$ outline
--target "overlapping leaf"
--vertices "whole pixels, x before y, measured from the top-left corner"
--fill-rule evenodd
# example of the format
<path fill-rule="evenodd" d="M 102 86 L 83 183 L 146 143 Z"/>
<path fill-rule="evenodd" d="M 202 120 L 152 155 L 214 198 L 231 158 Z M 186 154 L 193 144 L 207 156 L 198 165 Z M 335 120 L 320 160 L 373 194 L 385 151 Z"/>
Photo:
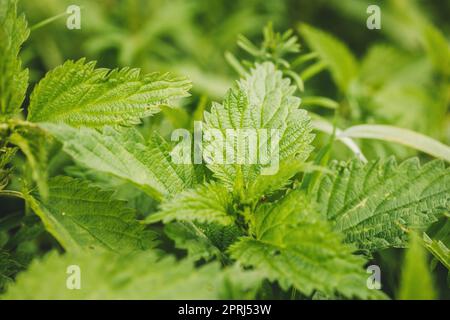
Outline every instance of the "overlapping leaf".
<path fill-rule="evenodd" d="M 198 260 L 203 259 L 207 261 L 216 258 L 223 261 L 227 259 L 226 250 L 242 233 L 236 225 L 225 226 L 209 223 L 175 222 L 174 223 L 170 223 L 165 226 L 165 233 L 174 241 L 177 248 L 187 250 L 188 256 L 194 260 Z"/>
<path fill-rule="evenodd" d="M 189 189 L 162 203 L 160 211 L 149 216 L 146 220 L 147 224 L 158 221 L 169 222 L 174 220 L 183 221 L 214 222 L 225 225 L 233 224 L 234 218 L 232 208 L 232 199 L 230 194 L 224 186 L 216 183 L 200 185 L 194 189 Z"/>
<path fill-rule="evenodd" d="M 63 143 L 63 148 L 78 163 L 88 168 L 101 172 L 107 173 L 130 182 L 157 199 L 161 199 L 165 195 L 175 194 L 190 186 L 194 182 L 195 173 L 192 165 L 175 165 L 170 156 L 168 144 L 161 137 L 154 137 L 147 142 L 136 129 L 117 130 L 107 126 L 101 132 L 88 128 L 75 128 L 61 124 L 52 124 L 48 123 L 41 125 Z"/>
<path fill-rule="evenodd" d="M 159 106 L 168 104 L 172 99 L 185 97 L 191 84 L 184 78 L 179 78 L 166 74 L 155 73 L 141 76 L 139 69 L 133 69 L 127 68 L 111 70 L 100 68 L 95 68 L 95 62 L 86 63 L 83 58 L 75 62 L 69 61 L 51 71 L 38 84 L 31 95 L 29 108 L 28 120 L 35 122 L 49 122 L 64 123 L 74 126 L 102 127 L 104 125 L 129 125 L 139 123 L 141 118 L 151 115 L 159 111 Z"/>
<path fill-rule="evenodd" d="M 347 297 L 359 297 L 364 298 L 383 297 L 379 293 L 368 290 L 366 286 L 366 276 L 363 270 L 364 259 L 352 254 L 354 249 L 342 243 L 340 235 L 332 231 L 328 224 L 315 210 L 301 191 L 296 190 L 291 192 L 283 199 L 272 205 L 268 204 L 260 207 L 257 211 L 255 216 L 254 231 L 255 237 L 244 237 L 230 247 L 231 256 L 244 265 L 253 267 L 261 272 L 269 279 L 273 281 L 278 281 L 285 290 L 292 286 L 309 297 L 316 291 L 332 296 L 338 293 Z"/>
<path fill-rule="evenodd" d="M 150 246 L 154 236 L 144 231 L 144 227 L 135 220 L 134 210 L 128 209 L 124 201 L 111 200 L 112 192 L 106 192 L 91 186 L 87 182 L 67 177 L 58 177 L 50 180 L 48 198 L 44 201 L 38 195 L 26 194 L 25 199 L 34 212 L 40 217 L 48 232 L 52 234 L 67 251 L 72 252 L 84 249 L 97 249 L 118 252 L 126 252 L 144 249 Z"/>
<path fill-rule="evenodd" d="M 294 158 L 305 161 L 312 149 L 310 143 L 312 139 L 310 120 L 305 110 L 299 109 L 300 99 L 294 96 L 295 86 L 290 85 L 290 80 L 282 77 L 282 73 L 276 69 L 272 63 L 258 64 L 241 80 L 237 83 L 237 87 L 230 89 L 222 105 L 214 103 L 210 112 L 205 112 L 205 129 L 216 129 L 222 132 L 221 138 L 205 142 L 206 148 L 211 147 L 224 159 L 224 163 L 210 162 L 209 167 L 219 179 L 230 188 L 244 186 L 266 170 L 270 170 L 269 175 L 277 172 L 279 162 L 288 159 Z M 237 138 L 230 139 L 230 130 L 234 130 L 239 137 L 239 130 L 248 130 L 257 137 L 256 150 L 250 149 L 250 145 L 240 145 Z M 235 156 L 230 163 L 225 162 L 230 153 Z M 251 156 L 256 161 L 250 161 Z"/>
<path fill-rule="evenodd" d="M 450 171 L 442 161 L 436 160 L 420 166 L 418 159 L 410 159 L 398 165 L 394 160 L 383 161 L 372 161 L 364 165 L 359 160 L 354 160 L 348 163 L 334 163 L 332 168 L 336 172 L 332 175 L 327 175 L 322 179 L 317 196 L 322 211 L 333 224 L 335 230 L 345 234 L 347 242 L 355 243 L 358 247 L 373 250 L 389 247 L 402 247 L 407 244 L 407 229 L 424 229 L 437 219 L 440 214 L 448 210 L 450 202 Z"/>

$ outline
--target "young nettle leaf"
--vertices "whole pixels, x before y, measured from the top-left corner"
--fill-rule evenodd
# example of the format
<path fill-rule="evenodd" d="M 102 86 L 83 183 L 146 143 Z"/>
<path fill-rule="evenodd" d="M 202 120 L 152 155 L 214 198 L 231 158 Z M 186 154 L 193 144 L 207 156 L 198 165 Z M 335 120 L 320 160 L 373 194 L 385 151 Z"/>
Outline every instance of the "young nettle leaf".
<path fill-rule="evenodd" d="M 275 297 L 328 298 L 387 298 L 381 290 L 371 290 L 364 256 L 385 248 L 407 246 L 409 234 L 427 229 L 422 240 L 414 236 L 407 251 L 400 289 L 392 285 L 390 269 L 377 280 L 398 298 L 437 298 L 427 264 L 423 246 L 433 254 L 432 270 L 440 274 L 437 262 L 449 267 L 447 212 L 450 208 L 450 168 L 439 159 L 422 165 L 414 158 L 398 164 L 393 160 L 365 161 L 373 155 L 390 151 L 384 147 L 366 153 L 367 145 L 358 146 L 351 138 L 367 138 L 400 143 L 446 161 L 449 157 L 449 147 L 421 134 L 387 125 L 391 122 L 442 138 L 444 124 L 433 120 L 445 118 L 448 49 L 441 33 L 421 22 L 419 37 L 427 50 L 430 61 L 385 45 L 374 47 L 359 64 L 345 44 L 312 26 L 300 25 L 300 32 L 313 51 L 296 57 L 291 64 L 289 56 L 299 51 L 299 44 L 293 32 L 275 33 L 269 23 L 260 49 L 242 35 L 237 43 L 257 60 L 242 63 L 229 52 L 225 55 L 242 77 L 226 94 L 222 103 L 213 103 L 200 127 L 192 120 L 200 119 L 209 98 L 203 94 L 192 116 L 193 104 L 182 111 L 171 109 L 174 100 L 187 96 L 191 83 L 185 78 L 160 73 L 142 74 L 138 68 L 106 69 L 84 59 L 68 61 L 46 74 L 29 96 L 26 121 L 20 113 L 28 85 L 28 74 L 17 55 L 28 34 L 26 20 L 17 14 L 17 0 L 0 0 L 0 197 L 9 197 L 0 214 L 0 292 L 8 286 L 4 299 L 194 299 Z M 317 95 L 322 85 L 307 88 L 306 107 L 327 107 L 314 126 L 332 136 L 323 148 L 323 139 L 315 142 L 318 153 L 313 164 L 306 162 L 313 149 L 313 124 L 294 92 L 303 90 L 305 81 L 327 67 L 342 96 L 341 102 Z M 194 143 L 178 130 L 172 134 L 189 143 L 173 146 L 162 137 L 171 132 L 160 130 L 147 139 L 134 126 L 163 107 L 163 120 L 146 121 L 140 129 L 163 128 L 167 120 L 177 127 L 194 128 Z M 361 160 L 327 163 L 335 153 L 344 156 L 334 145 L 335 138 L 344 142 Z M 27 266 L 31 260 L 59 246 L 48 237 L 52 236 L 66 253 L 53 252 Z M 388 263 L 390 254 L 373 255 L 375 262 Z M 441 89 L 433 98 L 422 86 Z M 56 16 L 35 25 L 32 30 L 47 24 Z M 433 111 L 424 123 L 422 110 Z M 416 110 L 405 115 L 404 105 Z M 334 125 L 328 115 L 336 110 Z M 55 176 L 64 172 L 75 177 Z M 443 70 L 435 70 L 442 59 Z M 175 251 L 179 260 L 168 254 Z M 321 172 L 303 175 L 309 170 Z"/>
<path fill-rule="evenodd" d="M 140 119 L 151 115 L 159 111 L 160 106 L 169 104 L 174 99 L 188 96 L 188 91 L 191 85 L 187 79 L 166 74 L 155 73 L 144 75 L 140 75 L 140 70 L 127 68 L 110 70 L 102 68 L 95 68 L 95 62 L 85 62 L 85 58 L 75 62 L 70 60 L 51 71 L 36 86 L 30 98 L 28 120 L 34 122 L 45 122 L 64 123 L 75 126 L 101 127 L 105 125 L 130 125 L 139 123 Z"/>
<path fill-rule="evenodd" d="M 390 247 L 403 247 L 408 243 L 407 231 L 411 229 L 425 229 L 443 213 L 448 211 L 450 203 L 450 169 L 440 160 L 431 161 L 421 167 L 418 159 L 413 158 L 405 161 L 399 165 L 392 159 L 385 161 L 374 161 L 364 164 L 357 160 L 346 163 L 333 162 L 332 169 L 336 172 L 324 176 L 317 193 L 317 200 L 320 205 L 321 210 L 334 225 L 334 230 L 344 233 L 347 242 L 353 243 L 360 248 L 374 250 Z"/>
<path fill-rule="evenodd" d="M 169 222 L 175 220 L 184 221 L 213 222 L 224 225 L 228 225 L 232 224 L 234 220 L 231 195 L 223 185 L 213 182 L 212 183 L 200 185 L 194 189 L 189 189 L 162 203 L 160 211 L 149 216 L 146 220 L 147 223 L 152 223 L 161 220 L 164 222 Z"/>
<path fill-rule="evenodd" d="M 233 289 L 235 299 L 243 298 L 249 288 L 255 287 L 259 279 L 254 274 L 234 268 L 226 270 L 220 270 L 218 263 L 211 263 L 195 269 L 191 260 L 176 261 L 173 257 L 169 256 L 162 258 L 150 250 L 142 253 L 137 253 L 119 256 L 111 253 L 82 253 L 59 255 L 54 251 L 40 261 L 35 261 L 27 271 L 19 275 L 16 284 L 12 285 L 2 299 L 9 299 L 207 299 L 230 298 L 227 294 L 230 285 Z M 71 276 L 66 273 L 67 267 L 73 265 L 78 267 Z M 69 286 L 79 286 L 81 290 L 69 290 Z M 239 283 L 235 282 L 232 278 L 239 279 Z"/>
<path fill-rule="evenodd" d="M 368 290 L 366 286 L 367 277 L 362 268 L 364 264 L 364 259 L 353 254 L 354 248 L 342 243 L 340 234 L 332 231 L 326 220 L 319 214 L 306 196 L 299 189 L 290 192 L 287 196 L 275 203 L 261 205 L 255 213 L 254 232 L 254 237 L 242 237 L 228 249 L 232 257 L 245 266 L 250 266 L 261 272 L 269 279 L 273 281 L 278 281 L 282 288 L 286 290 L 292 286 L 304 294 L 310 297 L 316 290 L 332 297 L 337 293 L 347 297 L 374 298 L 383 296 L 382 294 Z"/>
<path fill-rule="evenodd" d="M 243 200 L 250 201 L 256 201 L 264 197 L 270 196 L 272 194 L 278 191 L 282 190 L 286 188 L 288 184 L 292 182 L 294 176 L 298 173 L 304 171 L 308 171 L 309 164 L 302 161 L 296 160 L 281 162 L 277 173 L 273 175 L 260 175 L 249 184 L 248 193 L 248 198 Z M 317 168 L 311 167 L 310 166 L 311 171 Z"/>
<path fill-rule="evenodd" d="M 23 70 L 21 61 L 19 57 L 19 52 L 22 45 L 29 35 L 29 31 L 24 15 L 17 17 L 17 6 L 15 0 L 0 0 L 0 93 L 0 121 L 4 121 L 16 115 L 20 112 L 22 103 L 24 99 L 28 84 L 28 69 Z"/>
<path fill-rule="evenodd" d="M 228 259 L 226 253 L 226 249 L 242 235 L 242 231 L 235 225 L 231 225 L 225 226 L 212 223 L 195 223 L 187 221 L 189 222 L 176 222 L 167 224 L 164 229 L 166 235 L 174 241 L 177 248 L 187 250 L 189 259 L 198 260 L 203 259 L 207 261 L 216 258 L 225 263 Z"/>
<path fill-rule="evenodd" d="M 74 128 L 67 125 L 46 123 L 41 125 L 63 143 L 63 149 L 78 163 L 87 168 L 113 175 L 132 183 L 153 197 L 159 200 L 164 196 L 178 193 L 193 184 L 195 177 L 194 166 L 187 164 L 175 165 L 171 158 L 169 145 L 162 138 L 155 136 L 147 142 L 136 129 L 131 128 L 122 130 L 106 127 L 100 132 L 94 129 L 86 128 Z"/>
<path fill-rule="evenodd" d="M 221 251 L 214 244 L 209 237 L 205 234 L 204 230 L 192 222 L 176 222 L 165 225 L 164 231 L 167 236 L 174 241 L 176 248 L 188 251 L 188 257 L 196 261 L 203 259 L 207 261 L 221 257 Z"/>
<path fill-rule="evenodd" d="M 145 249 L 152 246 L 154 235 L 145 231 L 143 226 L 136 220 L 134 211 L 127 207 L 125 202 L 111 199 L 112 192 L 103 191 L 96 187 L 90 186 L 88 182 L 67 177 L 57 177 L 49 180 L 49 196 L 44 202 L 39 195 L 33 193 L 24 195 L 25 199 L 33 211 L 40 217 L 48 232 L 56 238 L 66 251 L 75 252 L 86 250 L 107 250 L 117 252 L 127 252 Z"/>
<path fill-rule="evenodd" d="M 257 163 L 241 163 L 225 164 L 210 163 L 208 166 L 217 178 L 229 188 L 244 188 L 266 169 L 270 168 L 272 174 L 276 173 L 279 162 L 294 159 L 301 161 L 306 160 L 312 150 L 311 142 L 313 138 L 310 120 L 305 110 L 299 109 L 300 99 L 294 96 L 295 87 L 290 84 L 290 80 L 282 77 L 282 73 L 276 69 L 272 63 L 258 64 L 241 80 L 237 83 L 237 87 L 230 89 L 222 105 L 214 102 L 210 112 L 205 112 L 205 129 L 218 129 L 222 134 L 223 141 L 227 141 L 225 148 L 221 148 L 216 144 L 217 140 L 205 142 L 205 148 L 211 147 L 223 155 L 224 160 L 231 154 L 236 155 L 240 152 L 254 157 Z M 259 145 L 254 149 L 239 150 L 237 144 L 227 140 L 227 129 L 238 129 L 253 130 L 258 137 Z M 262 149 L 266 147 L 267 155 L 263 155 Z"/>

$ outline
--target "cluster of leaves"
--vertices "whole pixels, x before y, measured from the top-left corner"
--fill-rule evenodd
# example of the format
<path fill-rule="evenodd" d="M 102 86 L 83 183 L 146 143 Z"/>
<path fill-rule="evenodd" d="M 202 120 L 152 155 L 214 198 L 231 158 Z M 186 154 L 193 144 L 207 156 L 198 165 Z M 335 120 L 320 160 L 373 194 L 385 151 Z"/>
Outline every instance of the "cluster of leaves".
<path fill-rule="evenodd" d="M 421 165 L 416 157 L 399 163 L 393 158 L 365 162 L 355 158 L 345 161 L 327 161 L 334 138 L 313 157 L 314 125 L 309 113 L 300 107 L 301 99 L 294 94 L 305 78 L 294 74 L 284 55 L 298 52 L 297 40 L 288 33 L 280 36 L 267 27 L 262 48 L 255 51 L 247 40 L 240 41 L 256 55 L 256 63 L 238 64 L 242 73 L 241 79 L 227 92 L 222 103 L 213 103 L 209 111 L 204 112 L 204 125 L 225 135 L 228 129 L 275 129 L 279 131 L 279 170 L 273 175 L 263 175 L 264 166 L 257 164 L 175 164 L 171 158 L 171 143 L 157 132 L 147 132 L 138 126 L 141 120 L 174 105 L 173 101 L 188 95 L 190 82 L 184 78 L 161 73 L 143 74 L 137 69 L 102 69 L 84 59 L 69 61 L 47 73 L 26 99 L 28 73 L 22 69 L 19 51 L 28 34 L 25 17 L 17 16 L 15 0 L 0 0 L 0 96 L 1 178 L 0 197 L 18 197 L 26 203 L 25 215 L 0 213 L 0 289 L 5 291 L 3 298 L 85 299 L 180 298 L 235 298 L 276 297 L 313 298 L 318 297 L 376 299 L 388 297 L 384 292 L 368 289 L 365 267 L 371 256 L 383 249 L 407 247 L 409 234 L 423 231 L 447 218 L 450 205 L 450 170 L 443 160 L 434 160 Z M 419 289 L 410 288 L 415 269 L 427 270 L 421 241 L 441 265 L 449 266 L 447 223 L 432 236 L 413 240 L 399 297 L 408 298 L 425 287 L 433 298 L 432 280 L 427 278 Z M 66 270 L 72 264 L 81 268 L 82 290 L 66 290 Z M 26 247 L 37 243 L 49 246 L 52 252 L 32 260 L 22 257 Z M 299 56 L 299 61 L 307 61 L 327 51 L 316 48 L 317 53 Z M 438 145 L 436 154 L 446 154 L 448 146 Z M 20 163 L 14 155 L 19 152 L 25 156 L 27 163 Z M 23 120 L 21 109 L 26 100 L 27 117 Z M 411 262 L 419 254 L 422 263 L 415 265 Z M 213 141 L 204 147 L 216 148 Z M 142 201 L 147 205 L 136 205 L 133 201 Z M 332 63 L 320 62 L 321 68 Z M 347 75 L 338 73 L 341 80 Z"/>

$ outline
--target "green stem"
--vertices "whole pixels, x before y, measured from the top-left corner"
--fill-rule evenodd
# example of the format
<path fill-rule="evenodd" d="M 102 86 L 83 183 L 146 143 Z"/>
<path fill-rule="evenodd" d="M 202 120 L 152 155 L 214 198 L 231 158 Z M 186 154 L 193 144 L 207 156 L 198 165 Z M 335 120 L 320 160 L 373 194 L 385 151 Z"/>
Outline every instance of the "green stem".
<path fill-rule="evenodd" d="M 42 21 L 37 23 L 30 27 L 30 31 L 33 31 L 49 24 L 52 22 L 61 18 L 68 15 L 68 13 L 66 12 L 62 12 L 64 13 L 61 13 L 52 17 L 46 19 Z"/>
<path fill-rule="evenodd" d="M 68 12 L 64 12 L 48 18 L 42 21 L 37 23 L 30 27 L 30 31 L 33 31 L 40 28 L 45 26 L 61 18 L 69 15 L 69 13 Z M 83 7 L 80 7 L 81 10 L 83 10 Z"/>

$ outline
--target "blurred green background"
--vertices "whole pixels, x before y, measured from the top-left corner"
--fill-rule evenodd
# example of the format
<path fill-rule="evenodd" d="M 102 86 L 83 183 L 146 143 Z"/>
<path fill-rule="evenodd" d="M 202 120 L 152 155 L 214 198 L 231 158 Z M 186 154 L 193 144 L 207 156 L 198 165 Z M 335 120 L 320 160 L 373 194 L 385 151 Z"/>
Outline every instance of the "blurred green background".
<path fill-rule="evenodd" d="M 82 7 L 80 30 L 69 30 L 66 26 L 66 15 L 34 30 L 22 54 L 26 64 L 31 70 L 31 80 L 36 81 L 47 71 L 69 59 L 77 59 L 85 56 L 90 60 L 99 60 L 99 66 L 112 68 L 123 66 L 141 67 L 144 71 L 168 71 L 187 76 L 193 81 L 192 98 L 183 102 L 188 106 L 175 114 L 167 114 L 163 126 L 169 133 L 171 126 L 185 126 L 186 120 L 200 104 L 207 108 L 211 100 L 219 100 L 238 76 L 225 59 L 224 52 L 229 51 L 239 58 L 246 58 L 236 44 L 237 35 L 242 34 L 255 43 L 262 41 L 262 28 L 270 21 L 278 32 L 292 29 L 298 34 L 301 24 L 307 24 L 331 34 L 345 44 L 354 55 L 356 66 L 352 72 L 356 79 L 348 87 L 336 82 L 329 72 L 321 72 L 307 82 L 303 96 L 324 96 L 338 101 L 341 106 L 337 124 L 343 128 L 362 123 L 391 124 L 424 133 L 448 144 L 450 140 L 448 108 L 450 94 L 448 36 L 450 27 L 446 14 L 450 12 L 450 1 L 389 0 L 385 1 L 348 0 L 282 1 L 251 0 L 243 1 L 209 0 L 99 0 L 95 1 L 53 0 L 24 0 L 19 3 L 32 26 L 44 20 L 64 13 L 69 5 L 75 4 Z M 362 149 L 369 157 L 395 154 L 401 158 L 413 155 L 413 150 L 378 142 L 364 142 Z M 366 27 L 367 7 L 376 3 L 381 9 L 381 30 L 370 30 Z M 300 35 L 301 53 L 310 52 L 309 44 L 317 51 L 314 38 L 307 41 Z M 331 48 L 328 59 L 336 59 L 336 64 L 345 59 Z M 324 116 L 331 116 L 330 111 L 314 107 L 313 111 Z M 350 73 L 343 64 L 340 70 Z"/>
<path fill-rule="evenodd" d="M 367 123 L 388 124 L 421 132 L 445 143 L 450 144 L 450 56 L 448 36 L 450 32 L 450 1 L 387 0 L 383 1 L 349 0 L 271 0 L 248 0 L 244 1 L 212 0 L 21 0 L 19 10 L 25 12 L 32 31 L 22 53 L 25 66 L 30 69 L 31 84 L 36 83 L 48 71 L 69 59 L 87 58 L 98 61 L 98 66 L 113 68 L 126 66 L 141 67 L 145 72 L 168 71 L 189 77 L 193 81 L 192 96 L 181 101 L 179 109 L 163 109 L 162 113 L 144 121 L 143 131 L 149 127 L 167 135 L 176 127 L 189 127 L 194 119 L 199 119 L 203 110 L 209 108 L 211 101 L 221 101 L 226 91 L 240 76 L 225 57 L 228 51 L 239 59 L 253 60 L 236 42 L 240 33 L 257 45 L 264 40 L 262 30 L 270 21 L 278 32 L 292 29 L 299 38 L 301 54 L 318 53 L 311 61 L 299 63 L 297 54 L 291 53 L 284 58 L 291 63 L 289 70 L 305 78 L 305 91 L 296 93 L 304 100 L 303 107 L 335 123 L 341 128 Z M 393 154 L 401 160 L 413 155 L 418 155 L 416 151 L 398 145 L 371 140 L 358 141 L 367 158 L 386 157 Z M 384 250 L 377 259 L 383 270 L 391 270 L 386 276 L 387 292 L 392 294 L 397 283 L 401 262 L 398 249 Z M 69 30 L 66 26 L 66 16 L 62 15 L 70 4 L 82 6 L 81 30 Z M 381 30 L 370 30 L 366 27 L 367 7 L 376 3 L 381 9 Z M 436 282 L 443 298 L 449 298 L 447 271 L 439 263 Z M 338 103 L 338 108 L 332 109 L 307 103 L 307 97 L 327 97 Z M 81 175 L 76 166 L 65 167 L 61 164 L 66 160 L 54 161 L 49 174 L 54 176 L 62 167 L 72 175 Z M 152 207 L 132 190 L 122 197 L 134 199 L 136 207 Z M 334 147 L 333 157 L 348 158 L 352 156 L 346 148 Z M 320 134 L 313 143 L 317 146 L 328 141 L 328 136 Z M 41 22 L 59 15 L 59 18 L 39 26 Z M 333 36 L 332 40 L 323 36 L 319 29 Z M 419 153 L 423 161 L 430 157 Z M 320 61 L 328 63 L 326 69 Z M 317 66 L 320 70 L 310 73 Z M 44 244 L 50 248 L 55 244 Z M 450 236 L 445 235 L 447 244 Z"/>

